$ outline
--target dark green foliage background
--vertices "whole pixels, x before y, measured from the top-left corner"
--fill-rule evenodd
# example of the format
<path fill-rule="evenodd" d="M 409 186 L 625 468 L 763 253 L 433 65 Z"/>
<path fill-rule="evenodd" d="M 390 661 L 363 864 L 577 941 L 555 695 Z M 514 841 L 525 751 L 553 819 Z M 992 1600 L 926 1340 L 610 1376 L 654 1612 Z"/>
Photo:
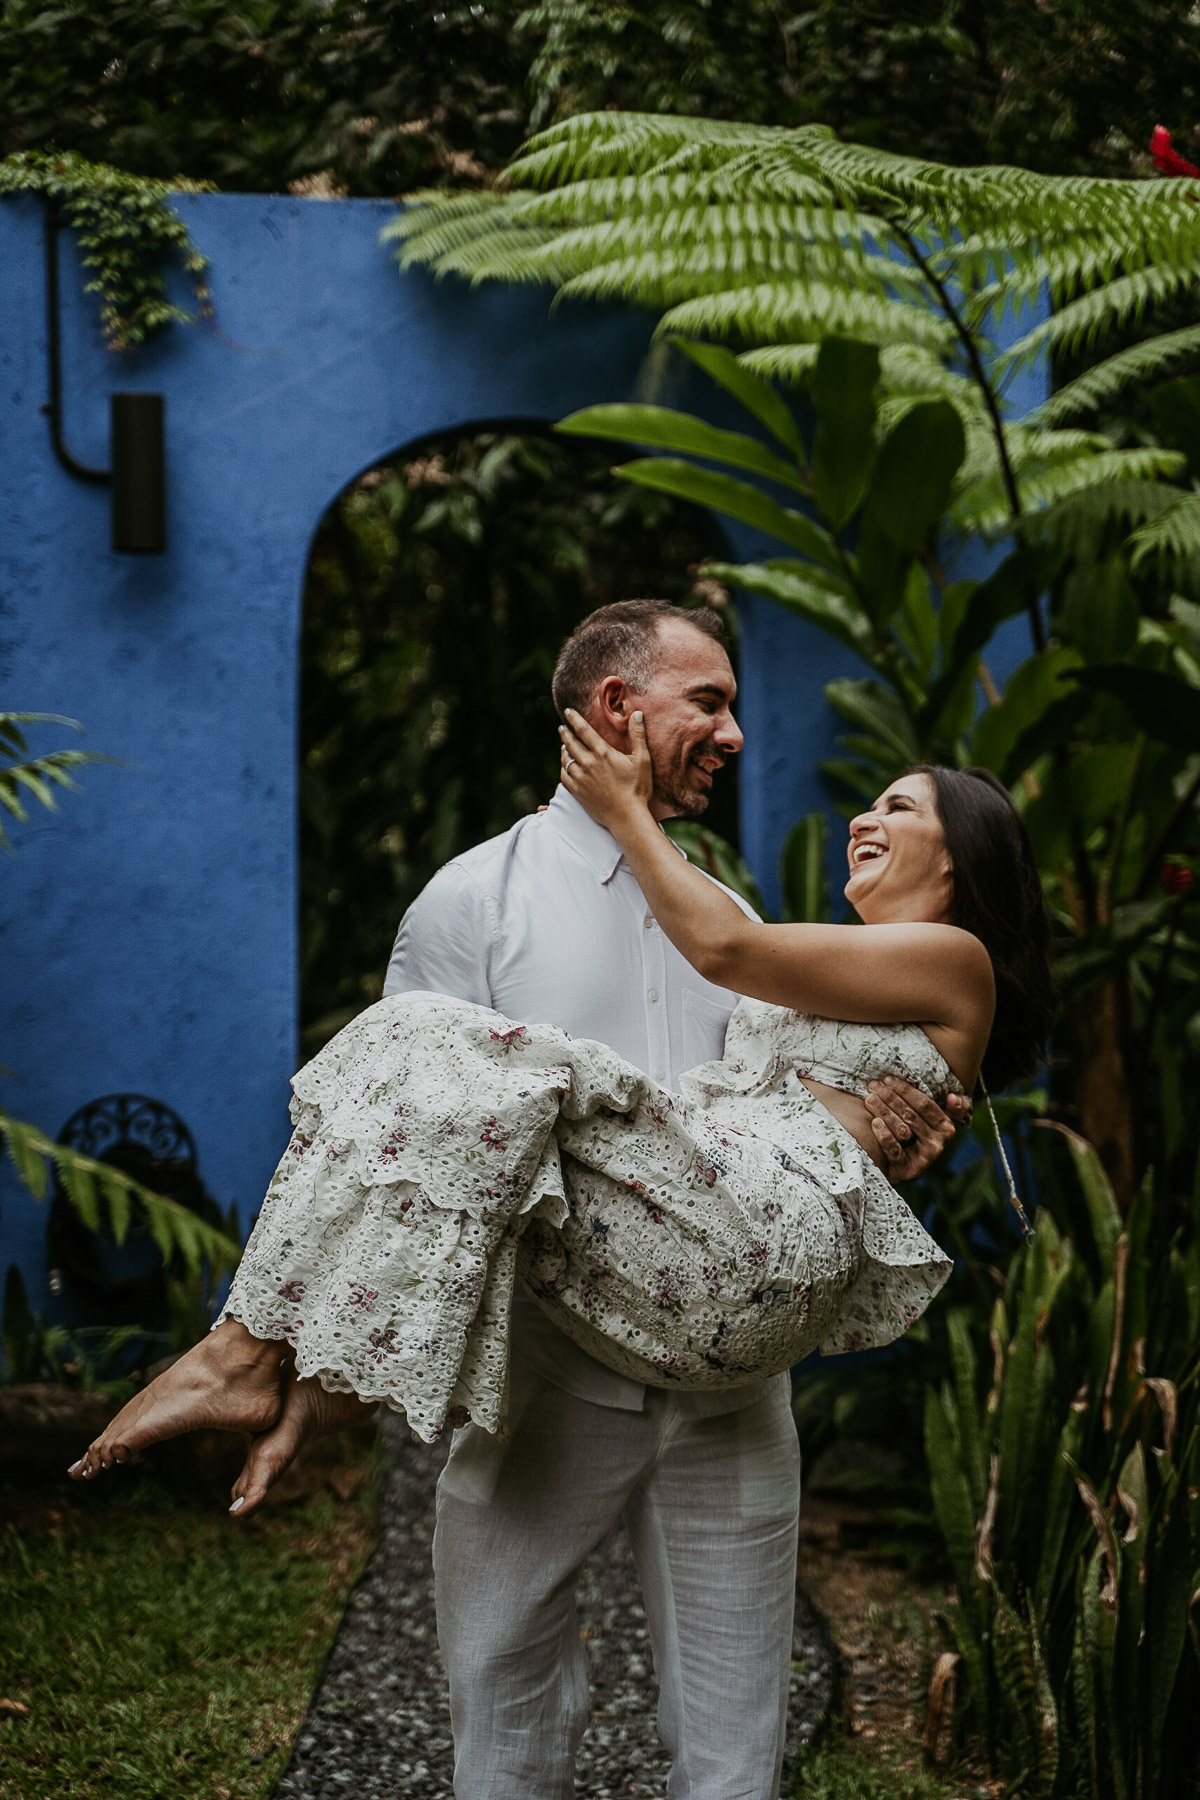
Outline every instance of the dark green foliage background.
<path fill-rule="evenodd" d="M 582 615 L 609 600 L 649 593 L 676 601 L 688 598 L 697 561 L 716 547 L 714 527 L 702 513 L 611 478 L 608 454 L 547 438 L 487 435 L 425 446 L 418 456 L 369 472 L 329 510 L 314 543 L 305 597 L 302 679 L 302 985 L 307 1047 L 313 1047 L 377 995 L 400 914 L 442 863 L 548 800 L 557 781 L 558 743 L 549 686 L 558 645 Z M 736 831 L 733 776 L 710 811 L 718 831 Z"/>
<path fill-rule="evenodd" d="M 662 0 L 643 8 L 604 0 L 553 0 L 531 8 L 510 0 L 440 6 L 432 0 L 247 0 L 7 0 L 0 11 L 0 150 L 69 148 L 140 174 L 211 179 L 224 188 L 274 192 L 322 170 L 350 194 L 392 194 L 423 183 L 474 181 L 500 166 L 532 124 L 596 107 L 670 111 L 782 124 L 819 119 L 854 140 L 958 162 L 1011 161 L 1042 171 L 1125 174 L 1156 123 L 1168 124 L 1184 149 L 1200 147 L 1200 27 L 1187 0 L 1093 1 L 1088 6 L 988 0 L 825 0 L 804 7 L 771 0 Z"/>

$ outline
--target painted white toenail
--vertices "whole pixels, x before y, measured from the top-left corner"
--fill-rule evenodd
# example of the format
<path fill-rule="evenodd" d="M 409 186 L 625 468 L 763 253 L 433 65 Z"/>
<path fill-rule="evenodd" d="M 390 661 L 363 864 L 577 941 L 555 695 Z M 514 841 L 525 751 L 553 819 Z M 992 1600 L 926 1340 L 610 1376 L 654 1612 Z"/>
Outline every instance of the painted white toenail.
<path fill-rule="evenodd" d="M 241 1495 L 228 1509 L 231 1514 L 237 1513 L 245 1503 L 245 1497 Z"/>

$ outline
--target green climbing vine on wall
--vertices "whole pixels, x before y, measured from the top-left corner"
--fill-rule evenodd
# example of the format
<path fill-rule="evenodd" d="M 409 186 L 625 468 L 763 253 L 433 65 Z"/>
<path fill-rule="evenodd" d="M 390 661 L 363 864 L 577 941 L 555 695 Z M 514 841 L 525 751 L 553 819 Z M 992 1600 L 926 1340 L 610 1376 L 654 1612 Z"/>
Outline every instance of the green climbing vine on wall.
<path fill-rule="evenodd" d="M 90 276 L 84 291 L 100 296 L 101 322 L 108 348 L 126 352 L 170 322 L 189 322 L 197 316 L 167 299 L 166 260 L 174 251 L 191 280 L 200 316 L 212 316 L 212 298 L 206 280 L 207 262 L 192 242 L 186 226 L 168 204 L 172 192 L 210 192 L 214 184 L 177 177 L 167 181 L 131 174 L 102 163 L 93 163 L 74 153 L 21 152 L 0 160 L 0 196 L 26 192 L 39 194 L 57 206 L 64 221 L 76 231 L 83 263 Z"/>

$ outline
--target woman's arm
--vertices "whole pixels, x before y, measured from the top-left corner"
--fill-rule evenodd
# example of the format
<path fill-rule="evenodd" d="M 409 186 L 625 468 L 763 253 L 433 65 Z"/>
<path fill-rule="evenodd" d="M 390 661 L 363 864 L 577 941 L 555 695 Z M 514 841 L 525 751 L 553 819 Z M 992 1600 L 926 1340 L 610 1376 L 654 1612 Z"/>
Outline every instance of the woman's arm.
<path fill-rule="evenodd" d="M 750 920 L 722 890 L 684 860 L 647 810 L 652 781 L 642 718 L 636 713 L 631 726 L 632 756 L 617 753 L 577 714 L 569 713 L 564 736 L 563 783 L 616 838 L 659 924 L 691 964 L 709 980 L 755 998 L 831 1018 L 863 1022 L 913 1022 L 967 1032 L 982 1045 L 991 1016 L 994 991 L 990 960 L 979 939 L 951 925 L 925 923 L 852 926 L 809 924 L 767 925 Z"/>

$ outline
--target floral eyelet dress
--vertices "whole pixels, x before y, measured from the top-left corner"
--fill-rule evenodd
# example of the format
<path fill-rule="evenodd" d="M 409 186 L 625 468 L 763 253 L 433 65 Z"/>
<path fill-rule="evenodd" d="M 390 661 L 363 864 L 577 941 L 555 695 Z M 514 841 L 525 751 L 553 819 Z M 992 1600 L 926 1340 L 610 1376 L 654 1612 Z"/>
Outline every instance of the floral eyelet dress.
<path fill-rule="evenodd" d="M 405 1412 L 414 1431 L 428 1441 L 469 1417 L 489 1431 L 503 1430 L 511 1301 L 519 1278 L 562 1330 L 611 1369 L 658 1387 L 702 1388 L 744 1384 L 786 1369 L 814 1349 L 838 1353 L 892 1342 L 923 1314 L 952 1266 L 869 1156 L 809 1091 L 800 1076 L 861 1096 L 870 1080 L 895 1072 L 938 1099 L 962 1088 L 919 1026 L 843 1024 L 743 999 L 730 1020 L 724 1057 L 689 1072 L 671 1095 L 604 1046 L 544 1025 L 521 1025 L 483 1007 L 424 992 L 387 997 L 347 1025 L 293 1080 L 292 1133 L 220 1317 L 241 1320 L 255 1336 L 292 1343 L 299 1375 Z"/>

